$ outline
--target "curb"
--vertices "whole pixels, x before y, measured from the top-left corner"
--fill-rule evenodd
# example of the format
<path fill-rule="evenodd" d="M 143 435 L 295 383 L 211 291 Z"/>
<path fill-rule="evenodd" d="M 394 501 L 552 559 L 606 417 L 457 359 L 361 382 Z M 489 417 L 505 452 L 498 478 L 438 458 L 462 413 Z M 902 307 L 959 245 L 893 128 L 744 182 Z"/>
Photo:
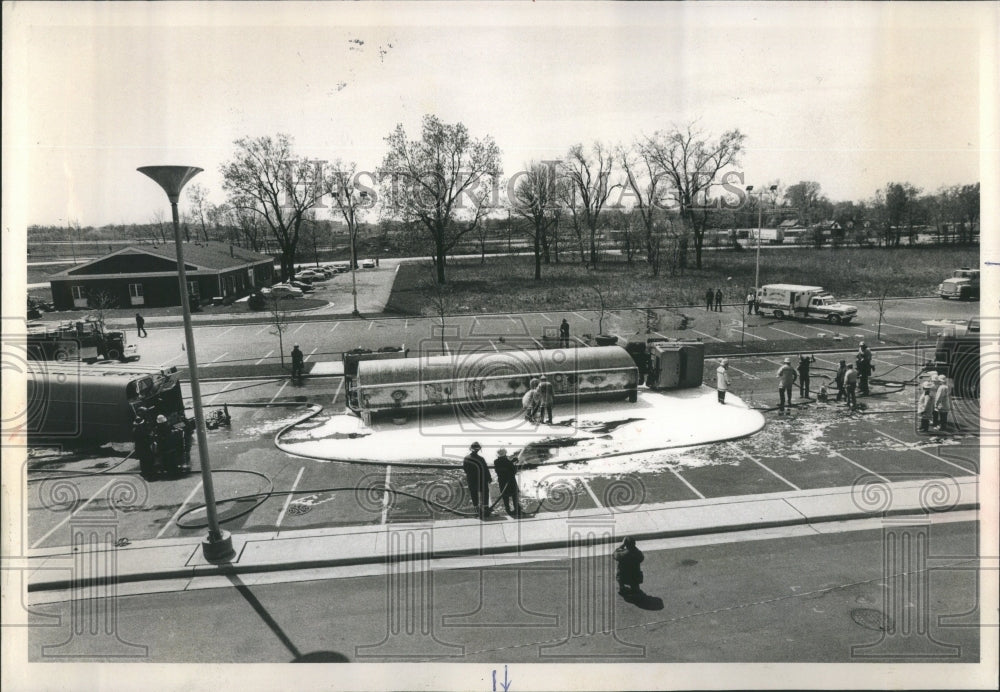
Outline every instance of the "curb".
<path fill-rule="evenodd" d="M 164 569 L 119 576 L 115 579 L 115 583 L 129 583 L 170 579 L 286 571 L 371 564 L 387 562 L 386 556 L 374 554 L 350 558 L 329 558 L 285 563 L 246 565 L 235 563 L 208 566 L 202 565 L 172 569 Z M 853 520 L 893 516 L 927 515 L 927 510 L 919 507 L 874 513 L 854 512 L 828 515 L 814 518 L 804 516 L 800 519 L 765 521 L 744 524 L 720 525 L 679 530 L 663 530 L 632 533 L 636 539 L 645 540 L 676 538 Z M 392 562 L 405 562 L 420 559 L 445 559 L 474 556 L 497 555 L 555 549 L 567 546 L 565 540 L 545 540 L 529 545 L 503 545 L 474 548 L 461 548 L 427 553 L 415 552 L 399 556 Z M 33 592 L 107 585 L 107 578 L 90 578 L 85 580 L 63 579 L 28 583 L 27 592 Z M 945 510 L 951 512 L 981 509 L 979 502 L 958 504 Z M 618 536 L 610 539 L 592 539 L 584 541 L 584 545 L 597 545 L 617 542 Z"/>

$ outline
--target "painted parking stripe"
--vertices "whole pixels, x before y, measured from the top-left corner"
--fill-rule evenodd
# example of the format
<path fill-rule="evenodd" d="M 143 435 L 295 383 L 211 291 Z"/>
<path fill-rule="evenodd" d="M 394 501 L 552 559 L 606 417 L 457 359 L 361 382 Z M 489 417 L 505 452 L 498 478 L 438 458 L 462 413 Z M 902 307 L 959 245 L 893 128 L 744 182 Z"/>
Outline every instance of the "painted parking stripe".
<path fill-rule="evenodd" d="M 186 357 L 186 353 L 181 353 L 161 363 L 159 367 L 164 367 L 176 360 Z"/>
<path fill-rule="evenodd" d="M 339 396 L 344 383 L 344 378 L 340 378 L 337 388 L 333 397 L 332 402 L 335 403 Z"/>
<path fill-rule="evenodd" d="M 273 397 L 269 400 L 269 404 L 274 402 L 275 400 L 281 393 L 287 384 L 288 384 L 289 380 L 285 380 L 280 387 Z"/>
<path fill-rule="evenodd" d="M 232 327 L 227 328 L 217 335 L 220 338 L 231 331 L 237 327 L 233 326 L 230 326 Z"/>
<path fill-rule="evenodd" d="M 808 339 L 808 337 L 796 334 L 779 328 L 768 325 L 766 328 L 786 334 L 803 340 Z"/>
<path fill-rule="evenodd" d="M 544 319 L 549 322 L 553 322 L 553 320 L 545 314 L 543 313 L 539 313 L 540 316 Z"/>
<path fill-rule="evenodd" d="M 668 464 L 667 467 L 678 479 L 700 499 L 706 499 L 704 495 L 701 493 L 691 484 L 676 470 L 672 466 Z"/>
<path fill-rule="evenodd" d="M 375 322 L 374 321 L 370 321 L 367 328 L 369 330 L 371 330 L 375 324 Z"/>
<path fill-rule="evenodd" d="M 589 322 L 590 320 L 579 313 L 577 312 L 572 312 L 571 314 L 576 316 L 577 317 L 581 320 Z"/>
<path fill-rule="evenodd" d="M 584 341 L 580 338 L 574 336 L 573 338 L 581 345 L 585 347 L 586 347 L 590 346 Z"/>
<path fill-rule="evenodd" d="M 328 333 L 332 333 L 340 326 L 340 322 L 336 322 L 331 328 Z"/>
<path fill-rule="evenodd" d="M 115 479 L 111 479 L 87 500 L 77 508 L 67 514 L 64 518 L 30 546 L 32 548 L 36 548 L 78 513 L 88 506 L 93 500 L 99 496 L 113 483 Z"/>
<path fill-rule="evenodd" d="M 729 443 L 729 447 L 745 458 L 753 462 L 795 490 L 800 490 L 802 489 L 746 452 L 738 448 L 735 444 Z"/>
<path fill-rule="evenodd" d="M 919 333 L 924 334 L 925 332 L 924 330 L 916 329 L 900 325 L 897 325 L 886 322 L 882 322 L 883 326 L 887 326 L 905 330 Z"/>
<path fill-rule="evenodd" d="M 296 333 L 304 327 L 308 323 L 303 322 L 291 332 L 291 334 L 295 334 Z"/>
<path fill-rule="evenodd" d="M 733 327 L 730 329 L 731 333 L 739 333 L 744 334 L 753 338 L 766 341 L 767 339 L 752 332 L 741 329 L 739 328 Z"/>
<path fill-rule="evenodd" d="M 388 517 L 389 505 L 390 499 L 389 486 L 391 474 L 391 465 L 387 465 L 386 469 L 386 473 L 384 481 L 384 489 L 382 501 L 382 506 L 380 522 L 382 525 L 386 524 Z"/>
<path fill-rule="evenodd" d="M 187 505 L 202 486 L 203 481 L 199 481 L 192 490 L 168 521 L 160 530 L 155 537 L 158 539 L 162 537 L 169 527 L 175 523 Z"/>
<path fill-rule="evenodd" d="M 603 508 L 602 503 L 598 499 L 596 495 L 591 488 L 589 484 L 586 480 L 582 478 L 577 478 L 579 482 L 591 498 L 595 504 L 597 508 Z"/>
<path fill-rule="evenodd" d="M 279 529 L 285 515 L 293 497 L 295 491 L 304 471 L 304 467 L 300 467 L 300 468 L 292 485 L 276 521 L 275 528 Z"/>
<path fill-rule="evenodd" d="M 273 350 L 269 350 L 267 354 L 255 363 L 255 365 L 259 365 L 265 360 L 273 354 L 274 352 Z"/>
<path fill-rule="evenodd" d="M 697 334 L 701 335 L 719 342 L 723 342 L 725 341 L 714 336 L 701 332 L 697 330 L 691 329 L 691 331 Z"/>
<path fill-rule="evenodd" d="M 270 329 L 270 325 L 265 325 L 254 333 L 254 337 L 262 334 L 269 329 Z"/>
<path fill-rule="evenodd" d="M 494 350 L 495 352 L 499 352 L 499 348 L 496 345 L 492 340 L 488 340 L 488 342 Z"/>
<path fill-rule="evenodd" d="M 213 405 L 215 400 L 223 393 L 231 387 L 236 382 L 228 382 L 224 388 L 215 394 L 210 398 L 206 401 L 206 405 Z"/>
<path fill-rule="evenodd" d="M 214 363 L 218 361 L 227 355 L 228 355 L 229 351 L 225 352 L 224 352 L 211 361 L 209 362 Z"/>
<path fill-rule="evenodd" d="M 744 375 L 749 379 L 753 379 L 755 380 L 760 378 L 756 375 L 752 374 L 738 368 L 729 363 L 729 368 Z"/>
<path fill-rule="evenodd" d="M 875 432 L 885 437 L 916 451 L 918 451 L 932 458 L 960 469 L 967 473 L 973 472 L 968 468 L 942 458 L 927 451 L 914 444 L 903 441 L 875 428 Z"/>
<path fill-rule="evenodd" d="M 530 337 L 531 339 L 536 345 L 539 349 L 544 350 L 546 347 L 537 339 L 533 337 Z"/>
<path fill-rule="evenodd" d="M 828 449 L 829 453 L 842 459 L 862 470 L 888 483 L 890 482 L 889 479 L 848 458 L 842 454 L 832 449 Z"/>
<path fill-rule="evenodd" d="M 307 362 L 311 356 L 315 354 L 318 349 L 317 345 L 310 353 L 304 357 L 303 362 Z"/>

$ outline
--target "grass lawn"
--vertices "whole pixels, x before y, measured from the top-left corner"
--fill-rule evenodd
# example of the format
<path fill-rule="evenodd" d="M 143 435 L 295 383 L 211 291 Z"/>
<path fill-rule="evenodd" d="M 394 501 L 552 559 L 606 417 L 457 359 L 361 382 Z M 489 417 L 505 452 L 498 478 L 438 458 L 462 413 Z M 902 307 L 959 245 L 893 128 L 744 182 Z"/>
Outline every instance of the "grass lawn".
<path fill-rule="evenodd" d="M 667 270 L 654 278 L 646 264 L 636 261 L 630 267 L 619 257 L 610 257 L 595 270 L 587 270 L 577 262 L 542 265 L 542 280 L 534 282 L 532 256 L 492 257 L 482 264 L 477 260 L 451 261 L 447 267 L 448 283 L 441 291 L 448 314 L 594 308 L 601 307 L 596 287 L 603 292 L 607 307 L 659 305 L 702 305 L 706 288 L 722 288 L 726 302 L 742 302 L 754 281 L 755 251 L 705 251 L 702 270 L 689 268 L 671 277 Z M 979 266 L 979 247 L 945 248 L 904 248 L 892 249 L 766 249 L 761 251 L 760 283 L 790 283 L 822 286 L 841 299 L 879 297 L 884 291 L 891 297 L 932 295 L 937 285 L 959 266 Z M 433 268 L 428 262 L 401 265 L 385 312 L 410 315 L 433 315 L 437 291 L 433 283 Z"/>

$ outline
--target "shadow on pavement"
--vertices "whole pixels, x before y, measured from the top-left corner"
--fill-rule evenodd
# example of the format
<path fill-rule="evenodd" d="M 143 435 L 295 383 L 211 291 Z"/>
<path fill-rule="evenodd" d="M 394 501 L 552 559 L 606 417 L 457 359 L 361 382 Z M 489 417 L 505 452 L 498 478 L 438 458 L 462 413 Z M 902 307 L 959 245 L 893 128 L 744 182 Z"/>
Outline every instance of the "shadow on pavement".
<path fill-rule="evenodd" d="M 663 610 L 664 606 L 662 599 L 658 597 L 649 595 L 643 592 L 636 594 L 630 594 L 623 596 L 625 601 L 644 610 L 655 611 Z"/>

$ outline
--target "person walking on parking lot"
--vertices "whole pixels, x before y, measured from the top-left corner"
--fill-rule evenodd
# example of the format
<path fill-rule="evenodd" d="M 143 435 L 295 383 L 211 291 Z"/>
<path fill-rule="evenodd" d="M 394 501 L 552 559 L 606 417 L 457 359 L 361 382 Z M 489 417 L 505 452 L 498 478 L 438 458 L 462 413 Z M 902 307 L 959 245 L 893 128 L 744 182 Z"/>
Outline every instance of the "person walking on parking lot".
<path fill-rule="evenodd" d="M 492 479 L 489 469 L 484 459 L 479 453 L 481 446 L 478 442 L 473 442 L 470 448 L 470 452 L 463 460 L 463 466 L 472 501 L 477 515 L 480 519 L 484 519 L 490 514 L 489 485 Z"/>
<path fill-rule="evenodd" d="M 846 403 L 850 410 L 854 410 L 857 406 L 856 395 L 856 391 L 858 380 L 858 374 L 853 364 L 847 364 L 844 380 Z"/>
<path fill-rule="evenodd" d="M 929 427 L 934 416 L 935 395 L 934 386 L 934 382 L 926 381 L 921 385 L 922 393 L 917 406 L 918 415 L 920 419 L 919 432 L 929 432 Z"/>
<path fill-rule="evenodd" d="M 302 351 L 300 349 L 298 344 L 295 344 L 291 352 L 292 370 L 292 379 L 298 379 L 302 377 L 304 366 L 304 359 Z"/>
<path fill-rule="evenodd" d="M 715 293 L 715 307 L 716 311 L 722 311 L 722 306 L 723 294 L 721 289 L 717 289 Z"/>
<path fill-rule="evenodd" d="M 552 383 L 548 381 L 547 376 L 541 375 L 537 390 L 539 402 L 539 422 L 553 424 L 554 389 Z"/>
<path fill-rule="evenodd" d="M 950 410 L 950 389 L 947 382 L 947 376 L 943 374 L 937 376 L 938 385 L 934 397 L 934 409 L 937 413 L 938 421 L 938 429 L 942 431 L 946 431 L 948 426 L 948 418 Z"/>
<path fill-rule="evenodd" d="M 559 328 L 560 338 L 560 348 L 568 348 L 569 344 L 570 328 L 568 323 L 566 319 L 564 318 L 561 323 Z"/>
<path fill-rule="evenodd" d="M 785 411 L 786 397 L 789 408 L 791 408 L 792 396 L 792 387 L 796 378 L 796 371 L 792 368 L 790 358 L 785 357 L 777 373 L 779 394 L 779 415 L 783 415 Z"/>
<path fill-rule="evenodd" d="M 747 315 L 753 314 L 755 303 L 755 294 L 752 289 L 747 295 Z"/>
<path fill-rule="evenodd" d="M 859 350 L 856 359 L 857 369 L 859 380 L 859 393 L 865 397 L 869 394 L 868 380 L 873 371 L 872 358 L 872 353 L 863 340 L 859 346 Z"/>
<path fill-rule="evenodd" d="M 144 326 L 145 320 L 138 311 L 135 315 L 135 319 L 137 328 L 137 333 L 138 337 L 144 337 L 148 336 L 147 332 Z"/>
<path fill-rule="evenodd" d="M 708 288 L 705 295 L 706 303 L 706 310 L 712 311 L 713 307 L 713 302 L 715 293 L 712 288 Z"/>
<path fill-rule="evenodd" d="M 730 382 L 728 374 L 728 359 L 722 359 L 716 371 L 717 377 L 717 386 L 718 402 L 721 404 L 725 404 L 725 398 Z"/>
<path fill-rule="evenodd" d="M 637 548 L 635 539 L 630 536 L 625 538 L 622 545 L 615 549 L 613 556 L 617 566 L 616 573 L 616 578 L 619 588 L 619 595 L 625 596 L 641 594 L 640 585 L 643 581 L 643 575 L 640 566 L 644 559 L 642 551 Z"/>
<path fill-rule="evenodd" d="M 814 355 L 804 356 L 800 354 L 799 356 L 797 368 L 799 383 L 800 398 L 810 398 L 810 365 L 816 361 Z"/>
<path fill-rule="evenodd" d="M 837 391 L 836 402 L 840 402 L 842 400 L 844 393 L 844 380 L 847 369 L 846 361 L 842 359 L 839 363 L 838 369 L 835 375 L 835 383 L 837 387 Z"/>
<path fill-rule="evenodd" d="M 507 515 L 521 517 L 521 510 L 519 502 L 519 491 L 516 479 L 517 468 L 513 460 L 507 456 L 507 450 L 502 448 L 497 451 L 497 457 L 494 462 L 494 467 L 501 496 Z"/>

